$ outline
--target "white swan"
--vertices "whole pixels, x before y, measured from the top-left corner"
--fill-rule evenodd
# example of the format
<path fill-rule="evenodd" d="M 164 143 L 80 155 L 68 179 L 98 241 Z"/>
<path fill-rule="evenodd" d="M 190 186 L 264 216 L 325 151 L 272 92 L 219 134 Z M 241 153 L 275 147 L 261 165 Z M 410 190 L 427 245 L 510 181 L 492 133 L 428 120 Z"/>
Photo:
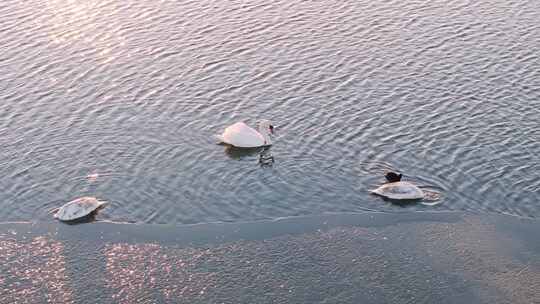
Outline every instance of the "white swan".
<path fill-rule="evenodd" d="M 269 134 L 273 134 L 274 127 L 272 125 L 268 120 L 262 120 L 259 124 L 259 130 L 258 132 L 244 123 L 242 122 L 238 122 L 226 128 L 222 135 L 218 136 L 219 140 L 224 143 L 241 148 L 252 148 L 273 145 Z"/>
<path fill-rule="evenodd" d="M 62 221 L 70 221 L 81 218 L 87 216 L 93 212 L 105 206 L 108 202 L 100 201 L 94 197 L 82 197 L 67 203 L 58 209 L 54 216 L 56 218 Z"/>
<path fill-rule="evenodd" d="M 411 183 L 407 182 L 401 181 L 402 174 L 397 174 L 393 172 L 390 172 L 385 176 L 388 182 L 381 186 L 376 189 L 370 191 L 370 192 L 390 199 L 399 200 L 412 200 L 423 199 L 425 195 L 423 191 L 415 185 Z"/>

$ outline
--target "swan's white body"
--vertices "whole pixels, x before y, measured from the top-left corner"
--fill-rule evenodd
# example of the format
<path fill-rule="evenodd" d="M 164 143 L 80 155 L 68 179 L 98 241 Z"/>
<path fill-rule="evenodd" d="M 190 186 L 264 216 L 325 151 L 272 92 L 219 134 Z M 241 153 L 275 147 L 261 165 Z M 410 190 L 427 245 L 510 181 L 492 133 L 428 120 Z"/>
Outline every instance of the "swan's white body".
<path fill-rule="evenodd" d="M 81 218 L 86 216 L 106 204 L 106 202 L 100 201 L 93 197 L 82 197 L 67 203 L 58 209 L 54 216 L 56 218 L 62 221 L 69 221 Z"/>
<path fill-rule="evenodd" d="M 370 192 L 390 199 L 401 200 L 407 200 L 424 199 L 424 192 L 419 188 L 415 185 L 408 182 L 399 181 L 399 182 L 388 183 L 381 186 L 375 189 Z"/>
<path fill-rule="evenodd" d="M 221 141 L 225 143 L 236 147 L 243 148 L 252 148 L 257 147 L 268 146 L 272 145 L 272 143 L 269 135 L 271 131 L 271 124 L 267 121 L 261 121 L 259 128 L 259 132 L 242 122 L 238 122 L 226 128 L 221 136 L 218 136 Z"/>

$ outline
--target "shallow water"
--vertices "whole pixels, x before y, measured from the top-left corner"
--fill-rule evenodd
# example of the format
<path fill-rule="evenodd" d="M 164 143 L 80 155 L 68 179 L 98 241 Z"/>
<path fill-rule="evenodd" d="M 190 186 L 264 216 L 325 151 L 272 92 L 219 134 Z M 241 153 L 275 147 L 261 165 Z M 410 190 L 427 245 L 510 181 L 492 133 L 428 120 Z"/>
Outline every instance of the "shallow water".
<path fill-rule="evenodd" d="M 6 0 L 0 6 L 0 128 L 2 174 L 0 178 L 0 221 L 31 220 L 52 220 L 48 211 L 74 198 L 91 195 L 112 202 L 98 217 L 114 221 L 179 224 L 224 221 L 242 221 L 300 215 L 372 210 L 391 212 L 460 210 L 540 217 L 540 151 L 540 8 L 535 1 L 342 1 L 338 3 L 326 1 L 114 1 Z M 264 117 L 277 124 L 275 144 L 268 152 L 276 159 L 272 166 L 259 166 L 259 151 L 239 152 L 216 144 L 213 136 L 240 119 L 252 125 Z M 438 205 L 394 205 L 366 192 L 382 182 L 382 173 L 389 169 L 402 171 L 407 179 L 442 194 Z"/>

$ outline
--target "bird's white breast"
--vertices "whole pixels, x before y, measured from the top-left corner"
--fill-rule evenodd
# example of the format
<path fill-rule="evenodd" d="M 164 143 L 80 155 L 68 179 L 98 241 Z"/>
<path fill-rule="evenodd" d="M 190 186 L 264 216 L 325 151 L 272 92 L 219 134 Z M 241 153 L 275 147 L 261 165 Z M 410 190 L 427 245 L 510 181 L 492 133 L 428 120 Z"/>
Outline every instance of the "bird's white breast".
<path fill-rule="evenodd" d="M 403 182 L 399 181 L 401 182 L 388 183 L 381 186 L 376 189 L 371 191 L 371 192 L 379 195 L 385 197 L 392 199 L 423 199 L 424 195 L 423 191 L 415 185 L 408 182 Z"/>

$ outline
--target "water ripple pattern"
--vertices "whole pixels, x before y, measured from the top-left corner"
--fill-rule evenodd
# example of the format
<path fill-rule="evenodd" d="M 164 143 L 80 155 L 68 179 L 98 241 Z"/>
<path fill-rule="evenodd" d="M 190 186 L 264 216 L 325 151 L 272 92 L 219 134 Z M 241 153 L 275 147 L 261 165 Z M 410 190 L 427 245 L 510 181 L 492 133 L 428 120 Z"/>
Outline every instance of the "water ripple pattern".
<path fill-rule="evenodd" d="M 51 209 L 80 196 L 94 196 L 112 203 L 99 215 L 108 220 L 147 223 L 178 224 L 224 221 L 241 221 L 321 213 L 366 211 L 405 212 L 428 210 L 462 210 L 540 217 L 540 168 L 540 8 L 535 1 L 412 1 L 243 1 L 150 1 L 4 0 L 0 5 L 0 112 L 1 169 L 0 221 L 27 220 L 50 220 Z M 240 119 L 254 126 L 263 117 L 277 124 L 272 166 L 259 166 L 259 151 L 238 152 L 216 144 L 213 135 Z M 400 170 L 408 180 L 441 193 L 440 205 L 394 205 L 369 194 L 367 190 L 382 182 L 382 173 L 390 169 Z"/>

